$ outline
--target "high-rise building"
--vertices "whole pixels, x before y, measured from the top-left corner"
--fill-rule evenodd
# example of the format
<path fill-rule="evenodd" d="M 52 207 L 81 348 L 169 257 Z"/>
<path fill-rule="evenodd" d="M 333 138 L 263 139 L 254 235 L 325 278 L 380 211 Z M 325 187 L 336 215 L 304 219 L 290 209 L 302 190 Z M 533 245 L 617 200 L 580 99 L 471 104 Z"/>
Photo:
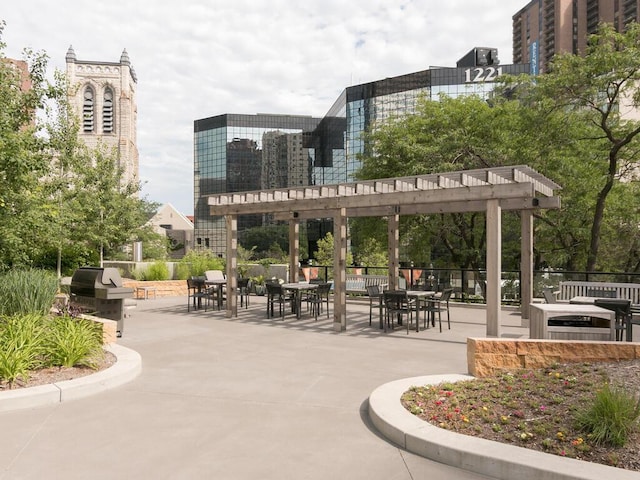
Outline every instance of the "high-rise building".
<path fill-rule="evenodd" d="M 497 50 L 490 48 L 475 48 L 461 59 L 456 68 L 436 68 L 359 85 L 347 87 L 322 119 L 317 118 L 275 115 L 223 115 L 194 121 L 194 182 L 195 248 L 209 249 L 222 256 L 226 251 L 225 223 L 222 217 L 211 216 L 205 195 L 229 192 L 257 190 L 310 185 L 333 184 L 353 181 L 353 175 L 361 166 L 359 155 L 367 151 L 362 134 L 387 118 L 414 113 L 420 97 L 437 100 L 441 94 L 453 97 L 475 94 L 486 98 L 493 89 L 498 76 L 505 74 L 517 75 L 529 72 L 529 65 L 499 65 Z M 333 228 L 330 221 L 320 219 L 307 222 L 308 251 L 313 253 L 315 243 Z M 238 230 L 267 223 L 270 218 L 245 216 L 238 219 Z"/>
<path fill-rule="evenodd" d="M 599 23 L 612 23 L 618 31 L 623 31 L 630 22 L 638 21 L 638 14 L 640 7 L 640 0 L 533 0 L 513 16 L 513 63 L 526 63 L 530 65 L 531 75 L 548 72 L 550 62 L 554 55 L 560 52 L 578 54 L 585 51 L 589 34 L 596 33 Z"/>
<path fill-rule="evenodd" d="M 309 185 L 315 161 L 314 150 L 308 147 L 310 135 L 319 124 L 320 119 L 307 116 L 257 114 L 257 115 L 226 114 L 194 121 L 194 191 L 195 249 L 208 249 L 221 256 L 226 250 L 226 226 L 223 218 L 210 216 L 206 195 L 221 193 Z M 259 216 L 241 216 L 238 220 L 239 231 L 267 223 L 268 219 Z"/>
<path fill-rule="evenodd" d="M 66 53 L 66 73 L 70 86 L 69 101 L 80 120 L 79 137 L 90 148 L 95 148 L 100 144 L 114 149 L 123 172 L 123 182 L 127 183 L 139 180 L 139 156 L 137 146 L 137 113 L 136 94 L 137 78 L 126 50 L 122 52 L 119 62 L 92 61 L 78 60 L 72 46 Z"/>

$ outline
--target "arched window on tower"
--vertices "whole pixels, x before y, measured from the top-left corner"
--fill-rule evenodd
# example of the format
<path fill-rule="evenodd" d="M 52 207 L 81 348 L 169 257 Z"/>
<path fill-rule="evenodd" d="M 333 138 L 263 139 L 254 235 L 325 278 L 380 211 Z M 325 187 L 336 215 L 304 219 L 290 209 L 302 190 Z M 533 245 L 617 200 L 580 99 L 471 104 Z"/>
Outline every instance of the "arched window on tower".
<path fill-rule="evenodd" d="M 89 86 L 87 86 L 84 91 L 83 100 L 83 132 L 89 133 L 94 132 L 94 93 L 93 89 Z"/>
<path fill-rule="evenodd" d="M 107 87 L 104 92 L 103 103 L 102 121 L 103 123 L 103 133 L 113 133 L 113 92 L 111 88 Z"/>

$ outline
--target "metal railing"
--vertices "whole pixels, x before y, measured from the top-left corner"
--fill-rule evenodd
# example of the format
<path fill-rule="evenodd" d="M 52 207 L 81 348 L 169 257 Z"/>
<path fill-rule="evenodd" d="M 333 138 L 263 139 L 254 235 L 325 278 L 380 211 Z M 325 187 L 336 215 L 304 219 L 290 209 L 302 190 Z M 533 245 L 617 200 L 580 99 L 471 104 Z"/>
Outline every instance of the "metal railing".
<path fill-rule="evenodd" d="M 424 288 L 441 292 L 444 288 L 453 288 L 453 297 L 460 301 L 470 303 L 484 303 L 484 283 L 486 279 L 486 270 L 478 272 L 472 269 L 408 266 L 400 268 L 400 274 L 399 278 L 401 287 L 412 288 Z M 534 270 L 533 275 L 534 297 L 543 297 L 543 288 L 558 288 L 560 282 L 570 280 L 600 282 L 631 283 L 640 283 L 640 272 L 594 272 L 550 270 Z M 520 288 L 521 282 L 521 272 L 517 270 L 506 270 L 501 273 L 502 285 L 502 302 L 506 304 L 520 305 L 521 296 Z M 388 273 L 388 267 L 361 267 L 356 266 L 347 268 L 347 273 L 384 275 Z M 325 279 L 329 278 L 334 267 L 330 266 L 314 265 L 319 271 L 320 276 Z"/>

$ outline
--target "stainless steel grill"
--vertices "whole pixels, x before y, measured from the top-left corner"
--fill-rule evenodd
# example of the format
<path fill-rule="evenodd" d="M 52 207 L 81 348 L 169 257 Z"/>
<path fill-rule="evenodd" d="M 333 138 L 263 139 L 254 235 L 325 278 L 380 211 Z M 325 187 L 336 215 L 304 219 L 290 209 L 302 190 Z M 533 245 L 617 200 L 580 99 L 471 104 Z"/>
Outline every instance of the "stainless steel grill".
<path fill-rule="evenodd" d="M 124 305 L 125 299 L 133 297 L 134 289 L 123 287 L 122 279 L 117 269 L 113 268 L 83 267 L 76 270 L 72 276 L 70 288 L 70 300 L 72 304 L 89 309 L 96 316 L 117 321 L 117 335 L 121 338 L 124 328 Z"/>

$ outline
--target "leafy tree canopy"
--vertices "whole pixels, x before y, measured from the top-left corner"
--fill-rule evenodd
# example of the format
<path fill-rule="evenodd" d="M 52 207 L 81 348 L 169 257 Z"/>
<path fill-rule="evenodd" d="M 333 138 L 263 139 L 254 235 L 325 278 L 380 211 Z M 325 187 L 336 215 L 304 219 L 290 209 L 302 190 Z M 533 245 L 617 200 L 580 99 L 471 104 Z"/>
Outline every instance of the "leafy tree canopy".
<path fill-rule="evenodd" d="M 550 73 L 536 77 L 502 78 L 502 85 L 489 101 L 473 96 L 420 101 L 415 114 L 393 119 L 373 128 L 364 138 L 369 149 L 358 174 L 360 180 L 510 165 L 528 164 L 561 185 L 562 209 L 536 212 L 535 251 L 538 268 L 545 265 L 573 270 L 613 269 L 638 271 L 637 238 L 638 219 L 637 182 L 640 123 L 629 115 L 640 103 L 640 28 L 633 23 L 624 34 L 604 25 L 592 39 L 584 56 L 565 54 L 556 56 Z M 451 265 L 481 269 L 484 261 L 484 214 L 469 214 L 402 217 L 401 244 L 410 259 L 442 266 Z M 505 257 L 504 268 L 518 268 L 519 221 L 513 213 L 503 219 L 504 249 L 515 253 Z M 351 223 L 354 237 L 383 239 L 379 221 L 358 221 Z M 620 232 L 630 234 L 621 242 Z"/>

